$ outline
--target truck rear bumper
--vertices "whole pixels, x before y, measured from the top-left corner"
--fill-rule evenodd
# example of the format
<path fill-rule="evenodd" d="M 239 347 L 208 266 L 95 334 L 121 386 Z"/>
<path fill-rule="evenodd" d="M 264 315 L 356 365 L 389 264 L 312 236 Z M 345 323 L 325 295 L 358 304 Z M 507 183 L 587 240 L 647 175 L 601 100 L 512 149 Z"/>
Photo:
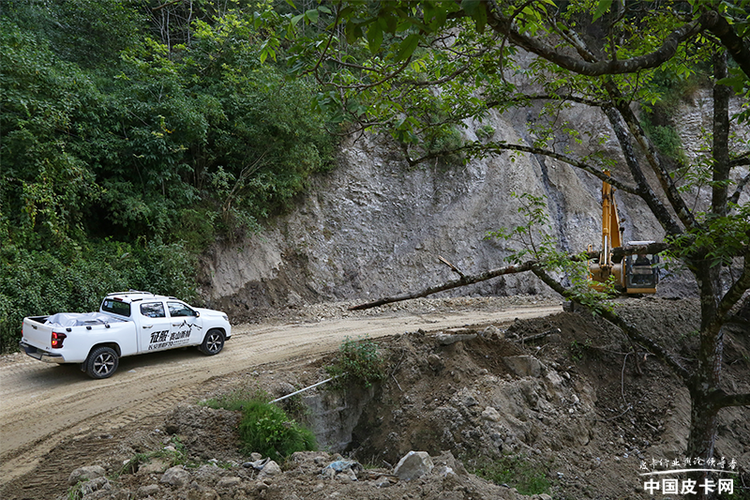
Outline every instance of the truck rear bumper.
<path fill-rule="evenodd" d="M 37 348 L 26 343 L 22 341 L 19 344 L 26 354 L 36 359 L 44 362 L 53 363 L 66 363 L 63 357 L 61 354 L 51 353 L 45 350 Z"/>

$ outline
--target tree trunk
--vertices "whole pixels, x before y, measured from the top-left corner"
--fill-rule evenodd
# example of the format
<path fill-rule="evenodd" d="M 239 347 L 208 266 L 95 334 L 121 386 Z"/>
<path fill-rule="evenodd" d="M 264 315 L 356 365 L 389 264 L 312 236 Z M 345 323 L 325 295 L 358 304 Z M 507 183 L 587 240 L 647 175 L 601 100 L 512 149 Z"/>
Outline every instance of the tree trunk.
<path fill-rule="evenodd" d="M 701 459 L 704 463 L 714 456 L 714 450 L 719 407 L 712 403 L 712 397 L 720 388 L 723 353 L 723 332 L 715 320 L 717 315 L 722 292 L 719 266 L 711 267 L 709 262 L 704 261 L 697 265 L 694 271 L 700 289 L 701 308 L 700 345 L 698 355 L 698 364 L 688 384 L 691 400 L 691 420 L 687 451 L 687 456 L 692 459 Z M 700 486 L 708 479 L 707 473 L 697 472 L 690 475 L 689 479 L 696 481 L 696 494 L 688 498 L 710 498 L 715 495 Z"/>

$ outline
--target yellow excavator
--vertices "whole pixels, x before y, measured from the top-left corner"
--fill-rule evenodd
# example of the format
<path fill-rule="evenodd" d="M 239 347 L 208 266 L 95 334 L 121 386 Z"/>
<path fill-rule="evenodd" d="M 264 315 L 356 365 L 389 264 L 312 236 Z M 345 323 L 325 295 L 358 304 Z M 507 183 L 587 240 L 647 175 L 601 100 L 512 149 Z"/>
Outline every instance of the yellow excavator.
<path fill-rule="evenodd" d="M 616 290 L 622 293 L 631 295 L 638 294 L 655 294 L 658 282 L 658 270 L 659 256 L 650 254 L 628 255 L 620 262 L 613 262 L 613 250 L 622 246 L 622 233 L 625 229 L 621 227 L 614 195 L 615 190 L 608 182 L 603 182 L 602 193 L 602 248 L 598 260 L 589 261 L 589 273 L 592 287 L 600 291 L 605 289 L 605 283 L 613 281 Z M 646 245 L 655 242 L 651 241 L 630 241 L 627 245 Z M 589 245 L 589 251 L 593 250 Z"/>

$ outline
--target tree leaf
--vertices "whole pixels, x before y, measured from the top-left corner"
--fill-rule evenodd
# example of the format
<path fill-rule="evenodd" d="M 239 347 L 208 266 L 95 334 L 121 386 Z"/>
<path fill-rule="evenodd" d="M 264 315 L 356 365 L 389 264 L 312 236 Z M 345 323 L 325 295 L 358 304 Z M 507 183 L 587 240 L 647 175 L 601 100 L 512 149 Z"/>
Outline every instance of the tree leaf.
<path fill-rule="evenodd" d="M 379 22 L 373 22 L 370 26 L 367 33 L 367 39 L 369 48 L 371 53 L 374 54 L 378 52 L 382 43 L 383 39 L 383 35 L 382 28 Z"/>
<path fill-rule="evenodd" d="M 598 20 L 601 16 L 609 10 L 612 4 L 612 0 L 599 0 L 597 7 L 593 15 L 593 19 L 594 21 Z"/>
<path fill-rule="evenodd" d="M 396 61 L 403 61 L 411 56 L 418 45 L 420 38 L 419 34 L 411 34 L 402 41 L 399 49 L 396 55 Z"/>
<path fill-rule="evenodd" d="M 470 16 L 474 17 L 475 13 L 480 5 L 482 0 L 461 0 L 461 8 Z"/>
<path fill-rule="evenodd" d="M 315 24 L 318 20 L 319 17 L 319 13 L 317 9 L 311 9 L 305 12 L 305 17 L 311 24 Z"/>

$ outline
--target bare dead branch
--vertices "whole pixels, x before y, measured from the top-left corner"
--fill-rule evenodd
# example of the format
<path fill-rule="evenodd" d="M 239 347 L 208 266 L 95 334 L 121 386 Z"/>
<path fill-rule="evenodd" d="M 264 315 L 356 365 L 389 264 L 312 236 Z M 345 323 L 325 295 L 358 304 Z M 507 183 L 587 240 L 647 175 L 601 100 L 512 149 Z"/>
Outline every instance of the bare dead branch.
<path fill-rule="evenodd" d="M 151 9 L 152 12 L 156 12 L 172 5 L 182 2 L 182 0 L 173 0 L 173 1 L 165 3 L 159 6 L 155 7 Z"/>
<path fill-rule="evenodd" d="M 436 286 L 427 288 L 421 291 L 405 294 L 393 297 L 388 297 L 355 306 L 349 308 L 349 310 L 362 310 L 380 306 L 385 304 L 419 298 L 443 291 L 452 289 L 488 280 L 499 276 L 523 272 L 531 270 L 534 264 L 533 260 L 519 265 L 513 265 L 487 271 L 474 275 L 465 275 L 460 279 L 452 281 Z"/>
<path fill-rule="evenodd" d="M 453 271 L 463 278 L 465 277 L 464 273 L 459 270 L 456 266 L 441 256 L 438 256 L 438 258 L 441 262 L 445 264 Z"/>

